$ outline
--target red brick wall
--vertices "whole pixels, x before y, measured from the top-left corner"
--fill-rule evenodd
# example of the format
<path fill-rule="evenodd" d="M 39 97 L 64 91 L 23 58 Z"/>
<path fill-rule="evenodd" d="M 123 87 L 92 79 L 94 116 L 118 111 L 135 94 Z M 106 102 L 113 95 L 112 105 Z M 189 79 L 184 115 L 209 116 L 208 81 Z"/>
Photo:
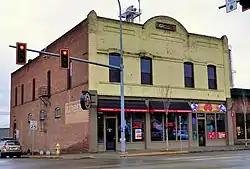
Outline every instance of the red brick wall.
<path fill-rule="evenodd" d="M 233 109 L 235 112 L 235 113 L 239 112 L 237 113 L 242 113 L 243 111 L 243 103 L 241 98 L 233 98 L 232 101 L 233 105 Z M 247 100 L 245 106 L 247 106 L 247 113 L 250 113 L 250 99 L 248 99 L 248 102 Z"/>
<path fill-rule="evenodd" d="M 59 58 L 49 56 L 43 57 L 43 56 L 34 60 L 16 72 L 12 74 L 11 79 L 11 132 L 13 129 L 13 120 L 16 119 L 17 123 L 17 127 L 20 131 L 20 141 L 24 148 L 25 149 L 31 148 L 31 134 L 29 131 L 28 114 L 31 113 L 33 118 L 38 121 L 38 130 L 35 139 L 35 149 L 39 150 L 42 149 L 54 149 L 57 142 L 61 144 L 61 149 L 71 149 L 73 152 L 77 150 L 82 151 L 88 148 L 88 123 L 70 124 L 65 124 L 65 103 L 68 102 L 78 100 L 80 96 L 81 90 L 88 90 L 88 65 L 83 63 L 77 63 L 73 61 L 72 89 L 67 91 L 67 71 L 59 68 Z M 88 59 L 88 23 L 85 21 L 48 46 L 47 51 L 57 53 L 59 52 L 59 48 L 70 48 L 70 56 L 80 58 Z M 40 123 L 39 119 L 40 105 L 41 101 L 38 97 L 38 88 L 42 86 L 47 86 L 47 73 L 50 69 L 51 73 L 51 96 L 50 101 L 51 105 L 46 108 L 47 115 L 46 124 L 47 132 L 40 132 L 39 127 Z M 35 101 L 32 101 L 32 79 L 36 78 L 36 97 Z M 55 108 L 60 106 L 61 112 L 61 118 L 55 118 Z M 24 84 L 24 104 L 21 105 L 21 85 Z M 17 106 L 14 106 L 15 100 L 15 87 L 18 87 L 18 99 Z"/>

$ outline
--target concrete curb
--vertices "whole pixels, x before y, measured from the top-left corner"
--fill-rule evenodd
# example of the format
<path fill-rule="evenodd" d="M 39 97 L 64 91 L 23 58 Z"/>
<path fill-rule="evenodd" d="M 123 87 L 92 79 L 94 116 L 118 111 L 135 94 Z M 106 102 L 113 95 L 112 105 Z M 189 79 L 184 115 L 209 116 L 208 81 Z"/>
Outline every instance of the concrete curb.
<path fill-rule="evenodd" d="M 134 154 L 124 153 L 120 154 L 120 157 L 130 157 L 145 156 L 151 156 L 166 155 L 181 154 L 186 154 L 190 152 L 187 151 L 171 151 L 167 152 L 157 152 L 141 153 L 132 153 Z"/>
<path fill-rule="evenodd" d="M 69 160 L 73 160 L 88 159 L 95 159 L 95 157 L 93 156 L 78 156 L 74 157 L 60 156 L 44 156 L 40 155 L 42 156 L 38 155 L 37 156 L 35 155 L 33 156 L 29 156 L 25 158 L 37 159 L 58 159 Z M 24 158 L 26 157 L 22 157 Z"/>
<path fill-rule="evenodd" d="M 248 149 L 248 147 L 246 148 L 240 148 L 224 149 L 213 149 L 201 150 L 197 150 L 181 151 L 177 151 L 161 152 L 157 152 L 141 153 L 134 153 L 128 154 L 130 153 L 124 153 L 120 154 L 120 157 L 129 157 L 146 156 L 153 156 L 166 155 L 183 154 L 199 153 L 212 152 L 216 152 L 231 151 L 235 151 L 250 150 L 250 146 Z"/>
<path fill-rule="evenodd" d="M 249 148 L 239 148 L 225 149 L 215 149 L 201 150 L 191 150 L 187 152 L 189 153 L 196 153 L 211 152 L 216 152 L 231 151 L 237 151 L 250 150 L 250 146 Z"/>
<path fill-rule="evenodd" d="M 63 157 L 61 156 L 44 156 L 40 155 L 42 156 L 38 155 L 32 155 L 34 156 L 29 156 L 26 158 L 37 159 L 63 159 Z"/>

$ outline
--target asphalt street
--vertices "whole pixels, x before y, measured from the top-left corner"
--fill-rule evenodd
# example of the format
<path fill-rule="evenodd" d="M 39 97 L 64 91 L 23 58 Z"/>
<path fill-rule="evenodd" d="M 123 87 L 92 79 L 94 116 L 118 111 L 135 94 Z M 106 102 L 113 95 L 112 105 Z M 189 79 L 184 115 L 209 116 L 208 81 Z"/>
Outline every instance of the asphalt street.
<path fill-rule="evenodd" d="M 121 158 L 108 158 L 73 160 L 55 160 L 33 159 L 0 159 L 0 169 L 186 169 L 184 168 L 193 169 L 250 169 L 250 161 L 249 163 L 250 155 L 250 151 L 235 151 L 233 152 L 218 152 L 202 153 L 192 154 L 164 156 L 131 157 Z"/>

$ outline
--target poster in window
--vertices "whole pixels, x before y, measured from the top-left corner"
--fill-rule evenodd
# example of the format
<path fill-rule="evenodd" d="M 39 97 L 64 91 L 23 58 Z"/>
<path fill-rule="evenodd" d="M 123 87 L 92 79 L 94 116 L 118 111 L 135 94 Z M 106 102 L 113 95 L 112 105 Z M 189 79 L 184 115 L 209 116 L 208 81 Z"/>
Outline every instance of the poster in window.
<path fill-rule="evenodd" d="M 135 139 L 137 140 L 141 140 L 142 138 L 142 129 L 135 129 Z"/>
<path fill-rule="evenodd" d="M 217 135 L 218 133 L 218 138 L 221 139 L 225 139 L 226 137 L 226 133 L 224 132 L 218 132 Z"/>
<path fill-rule="evenodd" d="M 207 135 L 208 139 L 216 139 L 216 132 L 208 132 L 208 137 Z"/>

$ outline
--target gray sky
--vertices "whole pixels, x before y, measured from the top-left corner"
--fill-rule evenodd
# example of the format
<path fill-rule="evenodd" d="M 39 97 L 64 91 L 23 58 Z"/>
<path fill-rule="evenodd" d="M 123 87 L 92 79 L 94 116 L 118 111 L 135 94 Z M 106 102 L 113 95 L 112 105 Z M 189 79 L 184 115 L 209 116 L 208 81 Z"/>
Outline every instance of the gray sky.
<path fill-rule="evenodd" d="M 15 50 L 8 47 L 9 43 L 15 45 L 16 41 L 26 42 L 29 48 L 42 49 L 48 44 L 52 42 L 57 38 L 83 20 L 91 10 L 95 10 L 99 16 L 108 17 L 118 19 L 118 11 L 117 0 L 106 0 L 105 2 L 100 0 L 92 0 L 90 1 L 84 0 L 24 0 L 20 1 L 16 0 L 1 0 L 0 11 L 0 50 L 1 58 L 3 60 L 0 64 L 0 76 L 2 80 L 0 87 L 0 112 L 9 112 L 9 100 L 10 73 L 19 67 L 15 65 Z M 143 13 L 141 23 L 143 23 L 148 19 L 156 15 L 167 15 L 173 17 L 183 24 L 189 32 L 198 33 L 220 37 L 225 34 L 228 36 L 230 45 L 232 45 L 233 53 L 233 66 L 236 71 L 235 78 L 235 86 L 238 87 L 250 88 L 250 78 L 244 78 L 250 70 L 250 66 L 247 65 L 250 63 L 250 52 L 249 48 L 250 44 L 250 21 L 250 12 L 246 12 L 242 13 L 240 5 L 236 11 L 226 14 L 225 9 L 218 10 L 218 6 L 223 5 L 226 0 L 189 0 L 191 1 L 177 0 L 173 1 L 167 0 L 141 0 L 141 5 Z M 137 6 L 138 0 L 121 0 L 123 8 L 127 7 L 132 4 Z M 4 120 L 4 116 L 0 116 L 0 124 L 5 125 L 9 124 L 9 120 Z M 29 58 L 34 58 L 37 54 L 28 53 Z"/>

